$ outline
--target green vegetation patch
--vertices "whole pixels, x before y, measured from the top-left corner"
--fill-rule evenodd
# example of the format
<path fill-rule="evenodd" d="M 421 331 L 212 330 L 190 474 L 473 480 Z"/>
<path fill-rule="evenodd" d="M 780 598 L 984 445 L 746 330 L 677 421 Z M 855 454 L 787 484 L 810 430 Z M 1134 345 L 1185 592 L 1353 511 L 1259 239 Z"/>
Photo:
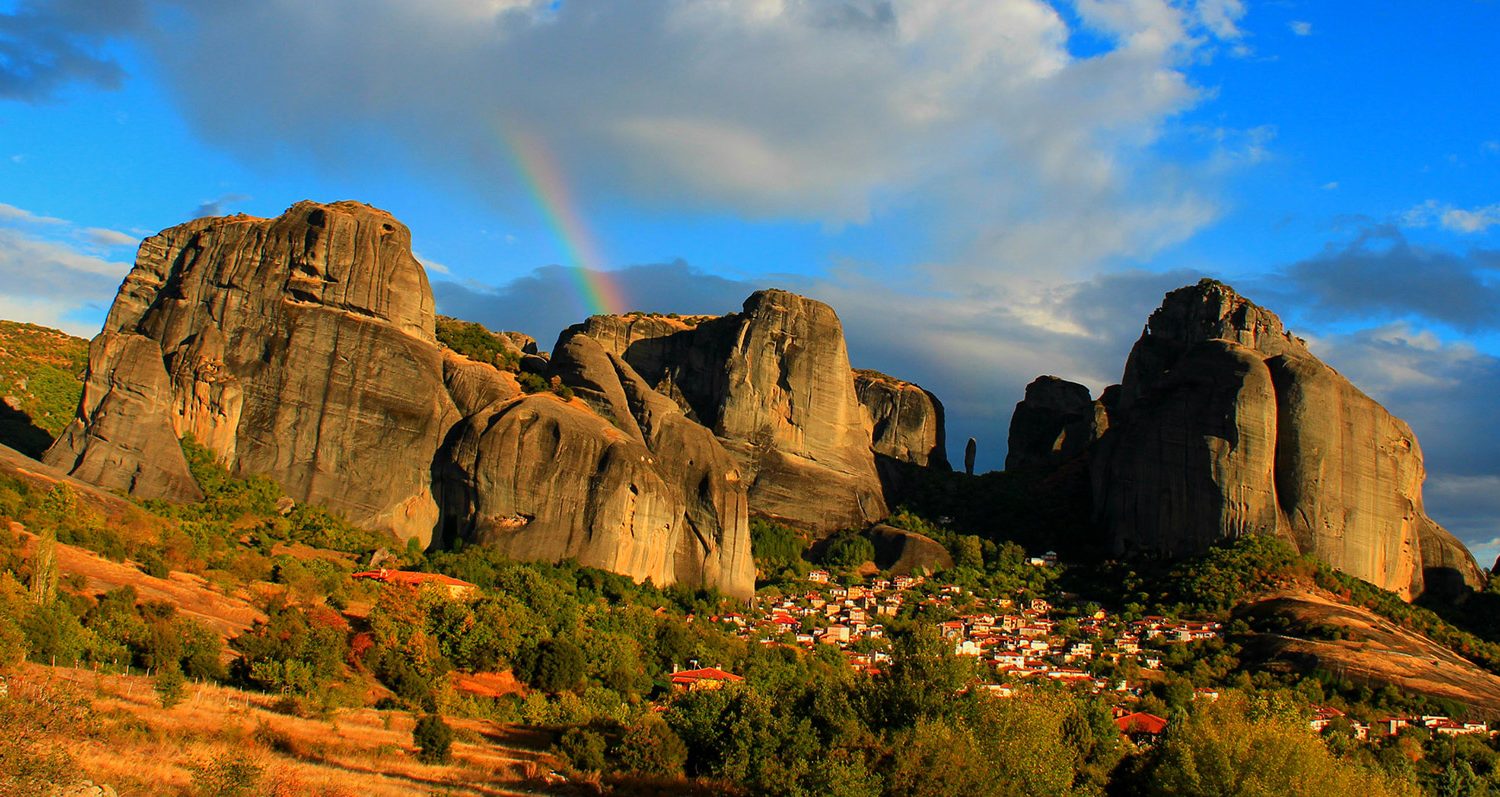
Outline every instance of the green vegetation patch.
<path fill-rule="evenodd" d="M 39 456 L 73 418 L 81 397 L 83 385 L 82 375 L 87 365 L 89 342 L 46 327 L 9 321 L 0 321 L 0 405 L 0 444 L 8 445 L 30 456 Z"/>
<path fill-rule="evenodd" d="M 514 348 L 500 336 L 477 323 L 464 321 L 444 316 L 437 316 L 436 335 L 439 342 L 450 349 L 471 359 L 492 365 L 500 369 L 515 372 L 519 366 L 519 357 Z"/>

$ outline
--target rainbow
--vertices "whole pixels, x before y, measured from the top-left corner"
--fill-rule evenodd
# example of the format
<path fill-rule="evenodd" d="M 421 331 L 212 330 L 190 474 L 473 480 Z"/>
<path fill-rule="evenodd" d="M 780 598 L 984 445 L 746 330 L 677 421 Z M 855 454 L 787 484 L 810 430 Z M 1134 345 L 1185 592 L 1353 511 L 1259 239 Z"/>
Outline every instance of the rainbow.
<path fill-rule="evenodd" d="M 516 168 L 550 229 L 563 248 L 568 261 L 564 266 L 573 278 L 580 300 L 589 314 L 623 314 L 628 308 L 622 289 L 602 266 L 605 261 L 568 188 L 568 184 L 556 160 L 541 140 L 524 131 L 503 126 L 501 134 Z"/>

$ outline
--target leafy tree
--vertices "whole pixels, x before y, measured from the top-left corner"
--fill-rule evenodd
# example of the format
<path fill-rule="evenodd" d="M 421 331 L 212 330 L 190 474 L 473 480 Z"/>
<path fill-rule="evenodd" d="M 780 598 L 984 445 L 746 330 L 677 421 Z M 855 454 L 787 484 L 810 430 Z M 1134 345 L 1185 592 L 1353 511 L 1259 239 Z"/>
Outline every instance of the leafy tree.
<path fill-rule="evenodd" d="M 426 714 L 416 722 L 413 732 L 413 743 L 418 749 L 417 759 L 430 764 L 444 764 L 451 761 L 451 749 L 453 738 L 452 728 L 438 714 Z"/>
<path fill-rule="evenodd" d="M 577 643 L 565 638 L 556 638 L 542 643 L 537 650 L 535 666 L 530 680 L 533 685 L 545 691 L 554 693 L 575 690 L 581 687 L 586 674 L 586 663 L 584 653 Z"/>
<path fill-rule="evenodd" d="M 170 709 L 181 703 L 185 696 L 185 679 L 182 671 L 177 663 L 174 661 L 160 667 L 154 680 L 153 687 L 161 707 L 165 709 Z"/>
<path fill-rule="evenodd" d="M 664 721 L 654 714 L 646 714 L 637 722 L 624 728 L 618 743 L 613 748 L 611 757 L 618 769 L 652 775 L 673 776 L 682 774 L 687 757 L 687 746 Z"/>
<path fill-rule="evenodd" d="M 851 568 L 874 559 L 875 552 L 873 543 L 864 536 L 852 531 L 844 531 L 836 534 L 828 540 L 822 554 L 822 561 L 826 566 Z"/>
<path fill-rule="evenodd" d="M 1147 793 L 1166 795 L 1298 795 L 1356 794 L 1370 797 L 1415 793 L 1414 784 L 1393 779 L 1386 773 L 1350 760 L 1336 758 L 1317 737 L 1308 732 L 1303 720 L 1290 718 L 1284 712 L 1259 710 L 1238 695 L 1230 692 L 1216 701 L 1195 704 L 1192 713 L 1178 714 L 1144 776 Z"/>

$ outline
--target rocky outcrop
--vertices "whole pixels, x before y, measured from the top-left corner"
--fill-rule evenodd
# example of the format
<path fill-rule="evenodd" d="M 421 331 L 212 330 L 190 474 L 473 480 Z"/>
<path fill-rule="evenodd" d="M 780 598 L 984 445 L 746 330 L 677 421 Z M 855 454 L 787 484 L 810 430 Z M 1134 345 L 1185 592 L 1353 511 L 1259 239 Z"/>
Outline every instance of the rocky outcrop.
<path fill-rule="evenodd" d="M 855 392 L 865 413 L 865 422 L 870 427 L 871 446 L 875 454 L 900 462 L 949 470 L 946 454 L 943 407 L 937 397 L 917 385 L 871 370 L 855 370 Z"/>
<path fill-rule="evenodd" d="M 1023 400 L 1016 405 L 1009 428 L 1006 470 L 1018 470 L 1057 466 L 1080 455 L 1101 436 L 1108 427 L 1108 414 L 1103 402 L 1094 402 L 1085 386 L 1052 376 L 1041 376 L 1027 386 Z"/>
<path fill-rule="evenodd" d="M 582 563 L 614 569 L 626 565 L 662 584 L 680 581 L 717 586 L 729 595 L 748 596 L 753 590 L 754 566 L 749 546 L 747 484 L 737 463 L 708 429 L 688 419 L 674 402 L 650 387 L 624 360 L 584 334 L 576 334 L 558 343 L 551 362 L 552 375 L 575 392 L 575 402 L 524 399 L 525 407 L 505 407 L 469 418 L 449 454 L 445 494 L 462 527 L 456 530 L 518 555 L 557 558 L 574 555 Z M 523 495 L 522 486 L 542 482 L 546 489 Z M 557 547 L 569 540 L 579 541 L 562 554 Z M 496 458 L 495 448 L 512 453 Z"/>
<path fill-rule="evenodd" d="M 882 523 L 872 527 L 865 533 L 874 545 L 876 566 L 895 575 L 928 574 L 952 568 L 954 564 L 951 554 L 938 542 L 924 535 Z"/>
<path fill-rule="evenodd" d="M 359 203 L 301 203 L 272 220 L 241 216 L 196 220 L 147 238 L 112 307 L 89 367 L 99 406 L 86 399 L 75 422 L 46 458 L 91 481 L 120 480 L 89 465 L 108 458 L 112 474 L 171 468 L 170 480 L 136 478 L 125 488 L 145 497 L 182 498 L 174 437 L 193 435 L 236 472 L 269 475 L 296 500 L 323 503 L 359 523 L 426 540 L 438 516 L 430 490 L 431 456 L 457 414 L 443 387 L 441 358 L 434 341 L 432 296 L 423 270 L 411 254 L 409 231 L 388 214 Z M 153 429 L 151 446 L 122 448 L 108 428 Z M 111 396 L 136 396 L 115 406 Z"/>
<path fill-rule="evenodd" d="M 829 306 L 782 290 L 759 291 L 745 301 L 743 312 L 716 318 L 675 318 L 655 316 L 596 316 L 562 333 L 558 346 L 576 334 L 586 335 L 631 366 L 649 387 L 675 401 L 687 417 L 709 428 L 735 458 L 750 481 L 749 498 L 751 510 L 819 532 L 865 525 L 887 514 L 839 320 Z"/>
<path fill-rule="evenodd" d="M 524 395 L 516 375 L 438 345 L 431 292 L 405 227 L 386 213 L 358 203 L 303 203 L 272 220 L 240 216 L 193 221 L 146 239 L 91 352 L 87 384 L 77 417 L 47 455 L 48 461 L 87 481 L 143 496 L 185 500 L 199 497 L 177 439 L 191 435 L 237 473 L 270 476 L 294 499 L 328 506 L 360 524 L 428 542 L 435 530 L 493 545 L 518 558 L 577 561 L 661 584 L 712 586 L 741 597 L 753 591 L 745 481 L 736 462 L 709 430 L 688 420 L 675 402 L 655 392 L 621 360 L 585 338 L 554 364 L 523 334 L 479 331 L 479 355 L 543 375 L 564 374 L 587 400 L 566 401 L 552 394 Z"/>
<path fill-rule="evenodd" d="M 1429 585 L 1445 590 L 1481 587 L 1484 576 L 1461 543 L 1426 517 L 1420 492 L 1425 475 L 1420 449 L 1410 428 L 1310 353 L 1301 340 L 1287 333 L 1278 318 L 1219 283 L 1206 281 L 1169 293 L 1131 353 L 1106 433 L 1090 453 L 1096 512 L 1118 551 L 1181 555 L 1200 551 L 1214 542 L 1247 534 L 1276 534 L 1331 565 L 1410 598 Z"/>
<path fill-rule="evenodd" d="M 160 349 L 151 339 L 138 335 L 103 332 L 90 345 L 90 360 L 77 416 L 45 455 L 45 462 L 83 481 L 108 489 L 178 501 L 198 500 L 203 496 L 189 470 L 170 421 L 173 406 L 172 383 L 164 367 Z"/>
<path fill-rule="evenodd" d="M 521 559 L 556 561 L 568 559 L 664 585 L 682 582 L 715 587 L 742 598 L 753 592 L 753 574 L 742 488 L 736 505 L 731 472 L 719 474 L 720 495 L 714 495 L 711 481 L 690 507 L 679 484 L 668 480 L 651 450 L 575 400 L 568 403 L 550 394 L 538 394 L 494 406 L 462 422 L 440 458 L 439 481 L 447 531 Z M 729 505 L 727 523 L 716 529 L 699 510 L 717 498 Z"/>

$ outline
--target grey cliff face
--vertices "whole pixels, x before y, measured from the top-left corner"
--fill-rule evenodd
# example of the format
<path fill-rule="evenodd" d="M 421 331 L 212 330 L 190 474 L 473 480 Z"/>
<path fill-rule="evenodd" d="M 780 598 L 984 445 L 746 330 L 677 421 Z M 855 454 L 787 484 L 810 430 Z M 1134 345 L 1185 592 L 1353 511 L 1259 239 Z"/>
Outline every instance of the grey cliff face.
<path fill-rule="evenodd" d="M 647 386 L 676 402 L 686 417 L 707 427 L 736 459 L 749 482 L 750 509 L 820 532 L 863 526 L 887 514 L 839 318 L 827 305 L 783 291 L 759 291 L 746 300 L 743 313 L 708 319 L 681 319 L 635 316 L 597 316 L 564 332 L 558 346 L 579 332 L 597 341 L 604 349 L 630 365 Z"/>
<path fill-rule="evenodd" d="M 855 370 L 856 394 L 865 413 L 865 421 L 870 430 L 871 446 L 876 454 L 901 462 L 947 470 L 949 466 L 946 454 L 943 406 L 936 396 L 918 386 L 875 371 Z"/>
<path fill-rule="evenodd" d="M 1014 470 L 1056 466 L 1081 454 L 1100 437 L 1108 425 L 1107 412 L 1103 404 L 1094 402 L 1085 386 L 1067 381 L 1054 376 L 1041 376 L 1027 386 L 1023 400 L 1015 407 L 1009 429 L 1006 470 Z"/>
<path fill-rule="evenodd" d="M 108 422 L 144 429 L 170 425 L 171 436 L 153 432 L 150 448 L 117 451 L 116 471 L 171 469 L 169 479 L 136 479 L 128 489 L 141 496 L 181 498 L 184 492 L 171 486 L 188 478 L 174 439 L 191 434 L 236 473 L 272 476 L 296 500 L 323 503 L 359 523 L 426 541 L 438 516 L 430 490 L 430 463 L 445 428 L 458 419 L 443 385 L 441 357 L 434 343 L 433 303 L 424 271 L 410 253 L 410 232 L 387 213 L 351 201 L 324 205 L 304 201 L 274 220 L 238 216 L 189 222 L 146 239 L 111 309 L 90 369 L 115 385 L 110 395 L 139 389 L 156 398 L 122 405 Z M 108 446 L 99 419 L 85 403 L 78 418 L 46 458 L 83 478 L 100 478 L 88 468 Z M 113 337 L 132 339 L 129 359 L 110 360 Z M 165 371 L 171 388 L 157 390 L 158 378 L 147 371 Z"/>
<path fill-rule="evenodd" d="M 1169 293 L 1131 354 L 1107 432 L 1091 452 L 1095 509 L 1118 551 L 1181 555 L 1200 551 L 1219 540 L 1250 534 L 1275 534 L 1339 569 L 1410 598 L 1429 588 L 1443 591 L 1483 586 L 1483 575 L 1464 546 L 1424 514 L 1421 489 L 1425 475 L 1420 448 L 1409 427 L 1312 355 L 1301 341 L 1286 332 L 1278 318 L 1219 283 L 1208 281 Z"/>
<path fill-rule="evenodd" d="M 684 582 L 743 596 L 754 590 L 744 482 L 738 465 L 708 430 L 687 419 L 674 401 L 654 392 L 620 359 L 574 347 L 554 365 L 589 401 L 523 394 L 515 376 L 438 346 L 431 292 L 405 227 L 383 211 L 353 202 L 301 203 L 272 220 L 240 216 L 192 221 L 146 240 L 91 351 L 87 388 L 76 419 L 47 454 L 47 461 L 91 482 L 149 497 L 188 500 L 200 497 L 177 441 L 190 434 L 237 473 L 269 475 L 295 499 L 327 505 L 357 523 L 428 543 L 434 531 L 467 535 L 523 559 L 573 559 L 662 585 Z M 526 336 L 504 334 L 528 371 L 547 374 L 555 367 Z"/>

